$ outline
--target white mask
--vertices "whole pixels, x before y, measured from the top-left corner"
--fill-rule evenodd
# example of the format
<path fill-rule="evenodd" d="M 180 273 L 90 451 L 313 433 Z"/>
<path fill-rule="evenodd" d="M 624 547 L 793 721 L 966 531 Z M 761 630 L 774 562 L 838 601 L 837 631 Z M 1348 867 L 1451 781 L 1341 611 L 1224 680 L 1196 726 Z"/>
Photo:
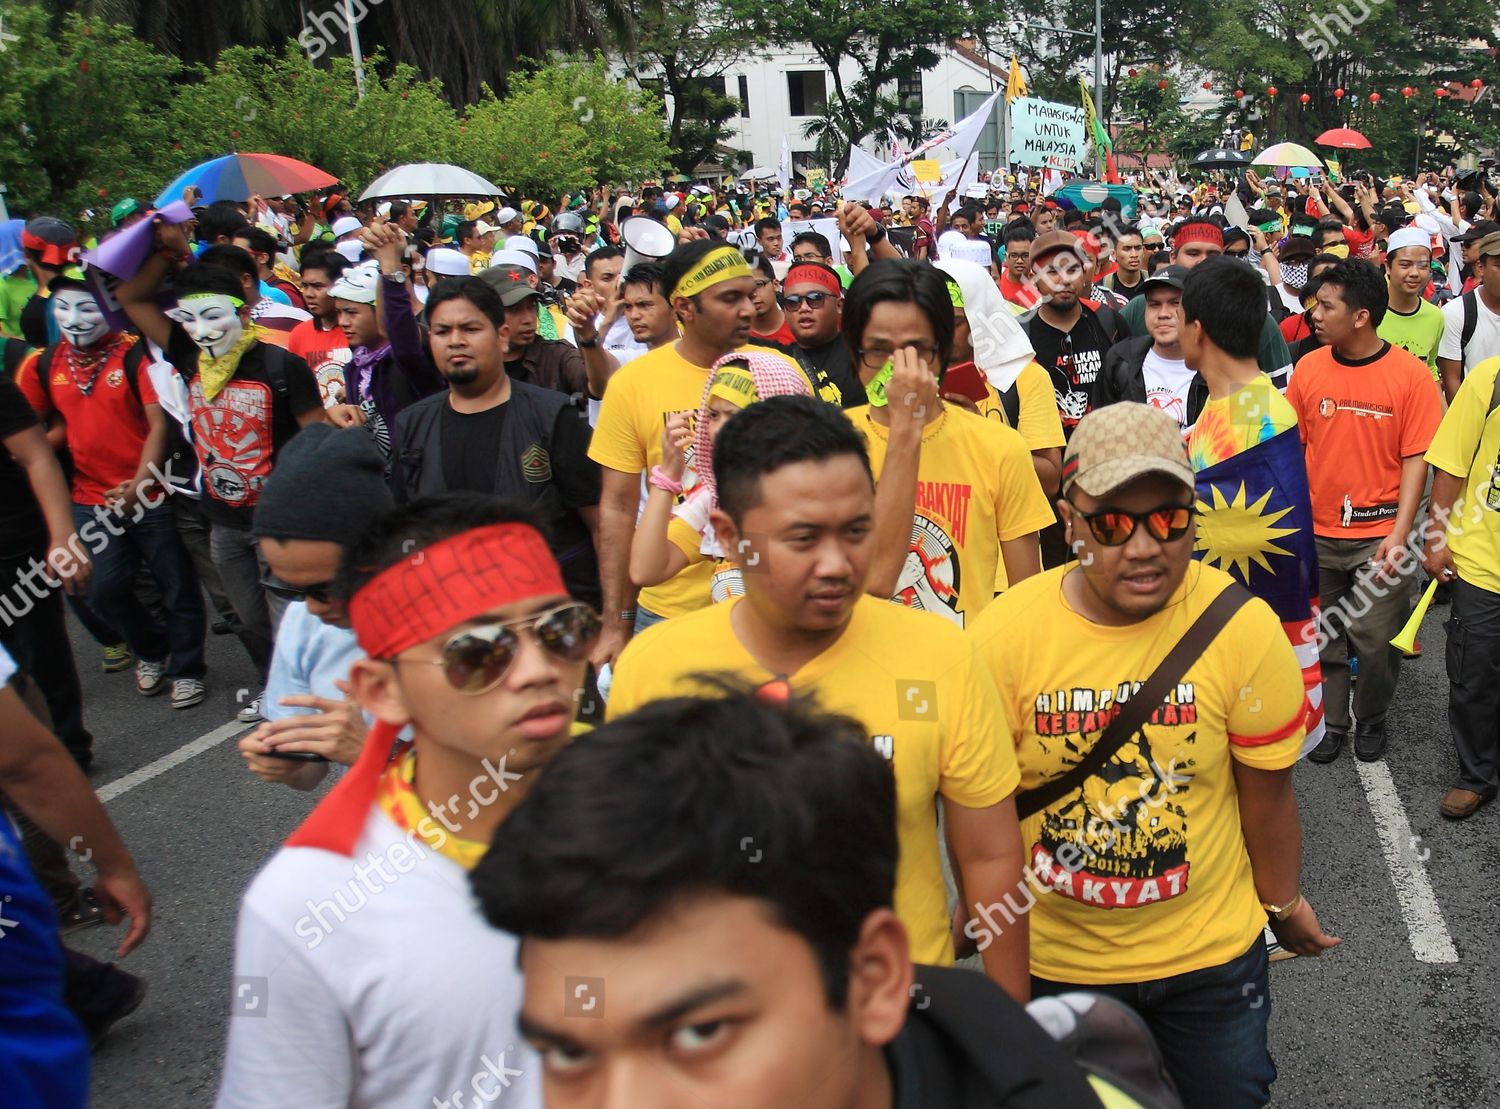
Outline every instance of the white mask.
<path fill-rule="evenodd" d="M 182 324 L 190 337 L 203 351 L 216 358 L 224 356 L 240 339 L 245 328 L 235 299 L 221 294 L 195 294 L 182 299 L 169 314 L 171 318 Z"/>
<path fill-rule="evenodd" d="M 75 348 L 82 349 L 97 344 L 109 331 L 109 326 L 95 297 L 90 292 L 69 288 L 57 290 L 51 296 L 53 317 L 63 338 Z"/>

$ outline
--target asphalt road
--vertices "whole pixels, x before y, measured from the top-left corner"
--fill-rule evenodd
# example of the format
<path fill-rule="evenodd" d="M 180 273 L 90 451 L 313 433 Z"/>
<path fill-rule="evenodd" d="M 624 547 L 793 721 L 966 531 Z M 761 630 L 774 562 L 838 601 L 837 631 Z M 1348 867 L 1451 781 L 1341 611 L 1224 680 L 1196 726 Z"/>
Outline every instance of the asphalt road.
<path fill-rule="evenodd" d="M 1271 970 L 1272 1048 L 1281 1075 L 1274 1089 L 1277 1106 L 1442 1107 L 1500 1105 L 1500 1018 L 1495 1000 L 1500 973 L 1496 938 L 1500 901 L 1486 875 L 1500 872 L 1500 804 L 1457 826 L 1440 819 L 1436 804 L 1452 773 L 1442 661 L 1444 609 L 1434 609 L 1423 628 L 1424 658 L 1406 665 L 1391 722 L 1392 746 L 1384 763 L 1360 771 L 1349 751 L 1334 765 L 1299 767 L 1297 783 L 1304 829 L 1304 889 L 1328 931 L 1342 937 L 1343 945 L 1327 957 L 1276 963 Z M 247 657 L 231 638 L 210 639 L 209 699 L 196 709 L 174 712 L 164 698 L 140 699 L 128 674 L 104 675 L 97 668 L 98 650 L 80 635 L 74 641 L 84 680 L 88 722 L 98 739 L 94 779 L 156 898 L 156 923 L 149 941 L 123 965 L 148 979 L 151 993 L 136 1014 L 119 1024 L 95 1055 L 94 1104 L 107 1109 L 202 1107 L 213 1100 L 229 1014 L 231 950 L 238 899 L 251 876 L 310 807 L 316 797 L 258 783 L 244 769 L 227 726 L 254 677 Z M 101 958 L 112 949 L 114 929 L 98 928 L 73 936 L 75 946 Z"/>

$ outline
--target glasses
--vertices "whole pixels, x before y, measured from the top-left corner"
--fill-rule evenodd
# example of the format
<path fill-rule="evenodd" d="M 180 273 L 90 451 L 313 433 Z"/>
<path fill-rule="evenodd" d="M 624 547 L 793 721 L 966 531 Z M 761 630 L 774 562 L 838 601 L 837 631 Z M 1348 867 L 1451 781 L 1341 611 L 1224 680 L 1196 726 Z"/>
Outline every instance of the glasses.
<path fill-rule="evenodd" d="M 833 299 L 832 294 L 823 292 L 811 292 L 813 293 L 788 295 L 783 298 L 785 306 L 794 310 L 799 308 L 804 301 L 815 309 L 821 308 L 825 301 Z"/>
<path fill-rule="evenodd" d="M 1160 542 L 1166 543 L 1181 539 L 1189 529 L 1196 512 L 1195 506 L 1164 505 L 1144 513 L 1131 513 L 1116 509 L 1105 509 L 1095 513 L 1086 513 L 1076 509 L 1077 515 L 1086 521 L 1095 539 L 1104 546 L 1117 547 L 1126 544 L 1143 523 L 1151 535 Z"/>
<path fill-rule="evenodd" d="M 526 618 L 493 623 L 465 630 L 446 641 L 438 659 L 391 659 L 441 666 L 449 686 L 463 695 L 479 695 L 496 687 L 511 669 L 519 650 L 521 629 L 527 630 L 542 649 L 554 657 L 569 662 L 579 662 L 586 659 L 602 628 L 602 619 L 589 605 L 574 602 Z"/>
<path fill-rule="evenodd" d="M 860 360 L 867 369 L 878 370 L 894 358 L 895 350 L 884 348 L 868 348 L 857 351 Z M 936 346 L 924 343 L 903 344 L 902 349 L 913 349 L 920 360 L 927 363 L 935 362 L 940 352 Z"/>
<path fill-rule="evenodd" d="M 1248 248 L 1243 249 L 1226 249 L 1224 252 L 1225 256 L 1237 258 L 1247 258 L 1250 252 Z"/>
<path fill-rule="evenodd" d="M 321 604 L 328 604 L 332 602 L 333 582 L 327 581 L 304 587 L 297 587 L 269 577 L 262 580 L 262 584 L 267 592 L 288 602 L 311 601 Z"/>

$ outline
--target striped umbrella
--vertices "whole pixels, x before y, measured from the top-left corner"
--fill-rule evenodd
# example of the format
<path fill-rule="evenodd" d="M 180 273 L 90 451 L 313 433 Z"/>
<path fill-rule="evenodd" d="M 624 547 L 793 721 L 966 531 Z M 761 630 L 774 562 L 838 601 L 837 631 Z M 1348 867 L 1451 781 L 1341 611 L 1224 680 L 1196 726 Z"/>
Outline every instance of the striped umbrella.
<path fill-rule="evenodd" d="M 154 203 L 159 207 L 182 198 L 185 188 L 195 185 L 202 193 L 201 203 L 209 204 L 219 200 L 246 201 L 252 196 L 275 196 L 317 190 L 337 183 L 337 178 L 307 163 L 285 156 L 260 153 L 236 153 L 212 159 L 188 169 L 162 191 Z"/>

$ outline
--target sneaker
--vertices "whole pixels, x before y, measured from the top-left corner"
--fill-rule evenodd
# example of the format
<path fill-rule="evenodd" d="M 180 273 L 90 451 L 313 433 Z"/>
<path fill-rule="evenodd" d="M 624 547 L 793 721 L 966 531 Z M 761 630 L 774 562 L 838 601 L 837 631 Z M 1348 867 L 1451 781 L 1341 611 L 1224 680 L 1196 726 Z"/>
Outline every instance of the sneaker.
<path fill-rule="evenodd" d="M 1307 756 L 1310 761 L 1319 764 L 1326 764 L 1331 763 L 1337 759 L 1347 738 L 1347 733 L 1327 729 L 1323 738 Z"/>
<path fill-rule="evenodd" d="M 204 701 L 206 693 L 206 688 L 203 680 L 190 678 L 179 678 L 172 681 L 171 704 L 172 709 L 185 709 L 198 705 Z"/>
<path fill-rule="evenodd" d="M 142 659 L 136 663 L 135 672 L 135 679 L 138 692 L 148 697 L 157 695 L 165 691 L 164 670 L 164 662 L 153 662 Z"/>
<path fill-rule="evenodd" d="M 134 656 L 126 644 L 122 643 L 104 648 L 101 666 L 102 671 L 106 673 L 120 672 L 129 669 L 135 662 Z"/>
<path fill-rule="evenodd" d="M 1283 947 L 1268 924 L 1264 930 L 1264 939 L 1267 950 L 1268 960 L 1273 963 L 1292 959 L 1297 957 L 1297 953 Z"/>
<path fill-rule="evenodd" d="M 103 922 L 103 914 L 91 888 L 82 887 L 68 905 L 59 910 L 60 934 L 65 936 Z"/>
<path fill-rule="evenodd" d="M 264 720 L 261 710 L 261 696 L 257 696 L 237 712 L 237 719 L 240 723 L 249 724 L 257 723 Z"/>

